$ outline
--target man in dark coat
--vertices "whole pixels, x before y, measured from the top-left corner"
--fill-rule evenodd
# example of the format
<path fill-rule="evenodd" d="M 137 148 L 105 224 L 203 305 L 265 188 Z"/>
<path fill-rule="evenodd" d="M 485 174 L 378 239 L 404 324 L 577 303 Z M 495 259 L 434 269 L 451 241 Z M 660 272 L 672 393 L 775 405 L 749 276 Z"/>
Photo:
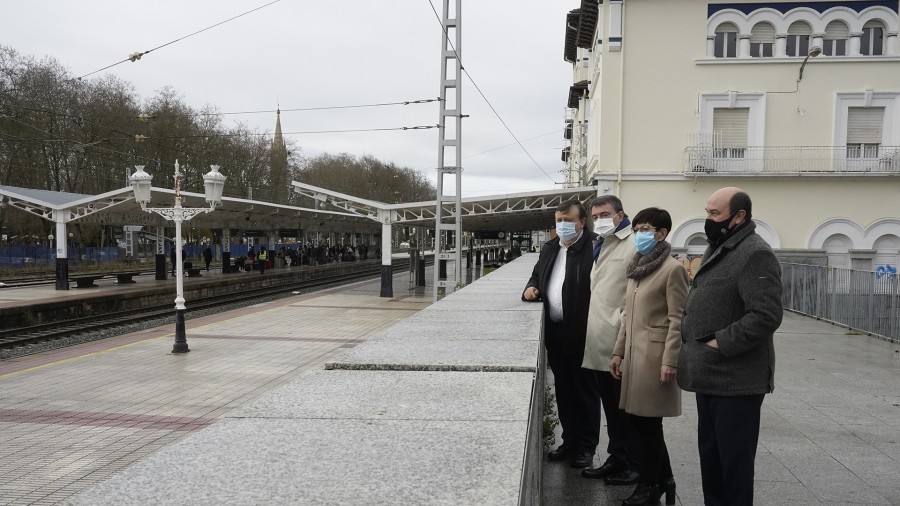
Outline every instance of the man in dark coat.
<path fill-rule="evenodd" d="M 782 320 L 782 290 L 780 265 L 771 248 L 755 231 L 749 196 L 738 188 L 729 187 L 716 191 L 706 202 L 707 218 L 705 228 L 709 245 L 691 283 L 681 324 L 682 346 L 678 361 L 677 382 L 682 389 L 696 393 L 698 416 L 698 442 L 704 498 L 706 506 L 740 506 L 753 504 L 754 465 L 759 433 L 761 405 L 765 394 L 774 391 L 775 355 L 773 337 Z"/>
<path fill-rule="evenodd" d="M 560 204 L 555 213 L 558 238 L 547 242 L 542 249 L 537 263 L 522 295 L 522 300 L 533 301 L 542 300 L 544 307 L 544 339 L 549 364 L 553 373 L 556 397 L 563 442 L 561 446 L 547 455 L 550 460 L 572 459 L 572 467 L 590 467 L 599 441 L 600 418 L 591 415 L 600 404 L 599 387 L 593 371 L 582 368 L 587 322 L 591 292 L 590 275 L 592 264 L 592 244 L 597 235 L 585 228 L 588 216 L 581 202 L 573 200 Z"/>
<path fill-rule="evenodd" d="M 204 250 L 203 253 L 203 257 L 205 264 L 206 270 L 209 271 L 211 262 L 213 256 L 212 252 L 211 247 L 207 246 Z"/>

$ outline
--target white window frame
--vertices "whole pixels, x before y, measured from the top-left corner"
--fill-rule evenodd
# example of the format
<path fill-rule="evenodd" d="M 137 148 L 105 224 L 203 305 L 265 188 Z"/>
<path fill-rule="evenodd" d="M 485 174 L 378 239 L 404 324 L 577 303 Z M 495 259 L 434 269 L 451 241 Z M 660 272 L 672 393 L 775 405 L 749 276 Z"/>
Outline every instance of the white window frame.
<path fill-rule="evenodd" d="M 750 57 L 761 58 L 772 58 L 775 54 L 775 44 L 777 33 L 773 24 L 767 21 L 760 21 L 751 27 Z M 753 39 L 759 36 L 757 29 L 762 23 L 770 26 L 772 30 L 772 37 L 763 42 L 754 42 Z M 770 53 L 767 56 L 766 52 Z"/>
<path fill-rule="evenodd" d="M 887 37 L 887 31 L 880 20 L 876 23 L 868 22 L 863 26 L 861 38 L 860 37 L 861 54 L 868 56 L 881 56 L 885 54 L 885 49 Z M 881 40 L 876 53 L 875 38 L 875 30 L 881 30 Z M 862 47 L 864 40 L 867 44 L 868 52 L 862 52 Z"/>
<path fill-rule="evenodd" d="M 835 96 L 834 127 L 833 145 L 842 149 L 835 149 L 834 162 L 835 169 L 843 168 L 848 171 L 858 171 L 866 169 L 860 165 L 860 158 L 848 157 L 847 148 L 847 136 L 849 111 L 849 107 L 884 107 L 884 113 L 881 146 L 889 148 L 900 146 L 900 92 L 877 92 L 868 90 L 863 92 L 838 92 Z M 881 156 L 888 160 L 893 154 L 882 150 Z M 900 159 L 899 155 L 892 158 Z"/>
<path fill-rule="evenodd" d="M 808 54 L 809 48 L 813 47 L 812 40 L 812 29 L 810 24 L 803 20 L 799 20 L 794 22 L 797 23 L 803 23 L 809 32 L 808 34 L 799 34 L 790 30 L 794 23 L 792 23 L 788 28 L 786 40 L 786 56 L 795 57 L 804 57 Z M 801 43 L 802 39 L 806 39 L 806 49 L 804 50 Z M 792 55 L 789 53 L 793 50 L 796 54 Z"/>
<path fill-rule="evenodd" d="M 766 93 L 748 93 L 729 92 L 723 93 L 701 94 L 699 98 L 699 131 L 702 136 L 713 136 L 713 111 L 717 108 L 749 108 L 747 131 L 747 151 L 752 152 L 754 147 L 763 147 L 765 142 Z M 749 161 L 745 159 L 736 160 L 716 159 L 716 168 L 726 172 L 730 171 L 739 172 L 762 172 L 763 166 L 762 157 L 750 157 Z"/>
<path fill-rule="evenodd" d="M 715 39 L 718 39 L 721 34 L 723 39 L 722 46 L 722 56 L 715 56 L 715 51 L 716 41 L 714 41 L 714 50 L 713 55 L 717 58 L 735 58 L 739 56 L 739 28 L 734 23 L 728 22 L 724 22 L 717 26 L 714 35 Z M 734 38 L 733 50 L 734 56 L 728 56 L 730 46 L 728 43 L 728 34 L 733 34 Z M 718 31 L 724 25 L 729 25 L 727 30 Z"/>

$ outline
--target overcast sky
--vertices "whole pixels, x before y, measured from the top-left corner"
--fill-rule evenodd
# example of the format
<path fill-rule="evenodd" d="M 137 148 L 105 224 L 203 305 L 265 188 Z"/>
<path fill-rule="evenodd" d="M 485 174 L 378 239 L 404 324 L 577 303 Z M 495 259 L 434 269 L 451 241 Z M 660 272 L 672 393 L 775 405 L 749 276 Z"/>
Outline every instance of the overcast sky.
<path fill-rule="evenodd" d="M 136 63 L 124 62 L 105 71 L 133 84 L 140 97 L 147 99 L 163 86 L 172 85 L 194 109 L 210 103 L 223 112 L 281 109 L 283 132 L 386 128 L 438 124 L 438 104 L 318 111 L 288 112 L 283 109 L 382 103 L 439 97 L 441 27 L 428 0 L 282 0 L 247 15 L 149 53 Z M 462 0 L 462 63 L 498 113 L 544 171 L 540 169 L 517 144 L 467 78 L 462 86 L 463 133 L 463 197 L 553 189 L 563 178 L 560 154 L 571 66 L 562 60 L 566 12 L 577 7 L 577 1 L 517 0 Z M 126 58 L 129 53 L 151 49 L 257 7 L 271 0 L 157 0 L 150 2 L 111 0 L 4 2 L 0 22 L 0 43 L 35 57 L 51 56 L 79 77 Z M 423 172 L 434 182 L 437 162 L 437 129 L 415 131 L 313 134 L 290 134 L 307 157 L 323 153 L 366 154 Z M 275 113 L 226 115 L 225 122 L 241 121 L 264 130 L 274 131 Z M 440 14 L 443 0 L 430 0 Z M 221 161 L 223 174 L 229 172 L 228 160 Z"/>

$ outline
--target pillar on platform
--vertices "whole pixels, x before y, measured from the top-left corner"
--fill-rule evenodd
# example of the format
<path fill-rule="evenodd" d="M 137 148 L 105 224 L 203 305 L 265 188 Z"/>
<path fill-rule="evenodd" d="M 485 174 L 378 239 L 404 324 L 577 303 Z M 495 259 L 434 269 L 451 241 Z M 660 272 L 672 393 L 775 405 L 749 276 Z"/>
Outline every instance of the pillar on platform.
<path fill-rule="evenodd" d="M 227 273 L 231 272 L 231 267 L 230 244 L 231 241 L 230 228 L 222 228 L 222 236 L 221 240 L 222 244 L 222 272 Z"/>
<path fill-rule="evenodd" d="M 167 258 L 165 252 L 164 227 L 156 227 L 156 243 L 155 266 L 155 280 L 167 280 L 167 265 L 166 267 Z"/>
<path fill-rule="evenodd" d="M 381 245 L 381 284 L 380 297 L 393 297 L 392 283 L 391 250 L 391 224 L 388 216 L 384 216 L 382 220 Z M 387 213 L 387 211 L 381 211 L 381 213 Z"/>
<path fill-rule="evenodd" d="M 56 234 L 55 238 L 56 252 L 56 279 L 55 286 L 56 290 L 69 290 L 68 269 L 68 249 L 67 242 L 66 223 L 62 217 L 62 213 L 54 210 L 54 216 L 56 219 Z"/>

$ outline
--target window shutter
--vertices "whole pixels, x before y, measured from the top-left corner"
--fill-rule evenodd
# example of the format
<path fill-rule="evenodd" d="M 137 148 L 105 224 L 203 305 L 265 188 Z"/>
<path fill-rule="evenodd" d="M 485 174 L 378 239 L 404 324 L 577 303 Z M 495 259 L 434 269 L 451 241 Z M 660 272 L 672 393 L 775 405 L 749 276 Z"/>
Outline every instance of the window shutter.
<path fill-rule="evenodd" d="M 775 43 L 776 33 L 775 29 L 771 24 L 762 22 L 764 23 L 758 23 L 752 27 L 750 42 L 753 43 Z"/>
<path fill-rule="evenodd" d="M 849 39 L 850 33 L 847 25 L 839 21 L 830 21 L 826 27 L 825 32 L 825 39 L 832 40 L 844 40 Z"/>
<path fill-rule="evenodd" d="M 880 144 L 882 141 L 882 128 L 884 113 L 884 107 L 848 107 L 847 135 L 847 144 Z"/>
<path fill-rule="evenodd" d="M 713 130 L 721 135 L 720 145 L 724 147 L 737 147 L 742 148 L 747 146 L 747 135 L 749 116 L 749 108 L 736 108 L 732 109 L 722 108 L 715 108 L 713 111 Z"/>
<path fill-rule="evenodd" d="M 796 21 L 789 26 L 788 31 L 789 35 L 807 36 L 811 35 L 812 31 L 810 27 L 807 23 L 800 21 Z"/>

